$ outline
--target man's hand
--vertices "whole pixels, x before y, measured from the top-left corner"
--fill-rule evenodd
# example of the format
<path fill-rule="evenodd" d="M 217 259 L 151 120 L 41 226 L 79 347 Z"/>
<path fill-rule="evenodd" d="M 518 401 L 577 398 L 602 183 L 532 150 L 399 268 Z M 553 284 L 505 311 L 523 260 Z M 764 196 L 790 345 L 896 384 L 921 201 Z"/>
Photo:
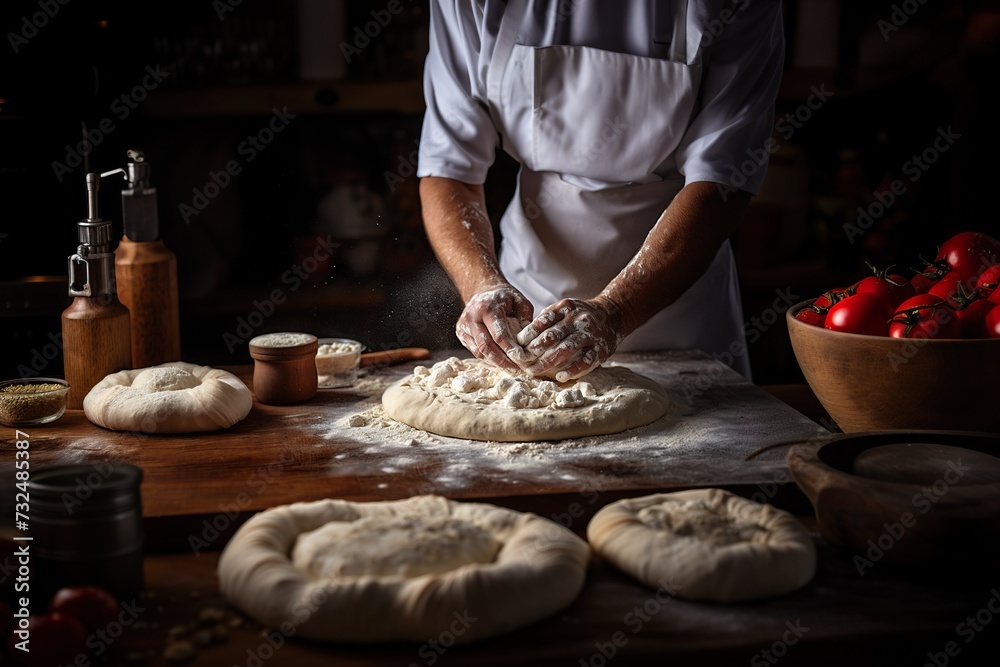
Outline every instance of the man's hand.
<path fill-rule="evenodd" d="M 581 377 L 602 363 L 613 353 L 623 337 L 619 324 L 620 309 L 607 298 L 598 297 L 590 300 L 564 299 L 548 307 L 532 322 L 517 335 L 517 342 L 525 346 L 528 354 L 537 360 L 525 370 L 536 376 L 543 375 L 553 377 L 560 383 Z"/>
<path fill-rule="evenodd" d="M 487 360 L 506 370 L 519 371 L 533 360 L 517 342 L 515 336 L 525 323 L 530 322 L 533 311 L 531 303 L 517 290 L 509 285 L 503 285 L 475 294 L 467 303 L 456 325 L 456 334 L 460 341 L 475 357 Z"/>

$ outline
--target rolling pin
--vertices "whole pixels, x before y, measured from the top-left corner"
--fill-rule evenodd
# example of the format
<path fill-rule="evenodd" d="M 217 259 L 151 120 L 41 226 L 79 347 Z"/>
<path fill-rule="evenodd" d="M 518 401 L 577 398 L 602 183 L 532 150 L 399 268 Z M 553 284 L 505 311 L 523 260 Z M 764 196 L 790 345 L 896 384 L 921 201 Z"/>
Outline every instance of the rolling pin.
<path fill-rule="evenodd" d="M 360 354 L 359 367 L 385 366 L 406 361 L 416 361 L 426 359 L 430 357 L 430 350 L 423 348 L 400 348 L 388 350 L 364 353 Z"/>

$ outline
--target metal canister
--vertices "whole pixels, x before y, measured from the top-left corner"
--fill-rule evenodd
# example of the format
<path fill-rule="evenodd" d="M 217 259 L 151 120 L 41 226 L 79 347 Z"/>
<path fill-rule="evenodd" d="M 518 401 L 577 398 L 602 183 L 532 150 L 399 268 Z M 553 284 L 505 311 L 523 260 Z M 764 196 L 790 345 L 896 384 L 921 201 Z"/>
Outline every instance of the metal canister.
<path fill-rule="evenodd" d="M 99 462 L 91 464 L 55 465 L 33 471 L 29 485 L 31 502 L 32 590 L 43 593 L 32 598 L 45 599 L 61 587 L 71 585 L 94 585 L 103 587 L 125 602 L 136 600 L 143 586 L 143 534 L 141 493 L 142 469 L 128 464 L 113 462 Z"/>

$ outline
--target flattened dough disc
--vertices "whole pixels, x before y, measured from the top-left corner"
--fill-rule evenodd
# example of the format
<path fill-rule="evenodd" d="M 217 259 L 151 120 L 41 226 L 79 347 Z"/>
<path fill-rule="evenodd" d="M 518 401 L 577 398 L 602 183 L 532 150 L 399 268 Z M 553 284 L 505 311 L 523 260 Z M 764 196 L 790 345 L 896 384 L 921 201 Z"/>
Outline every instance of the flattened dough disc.
<path fill-rule="evenodd" d="M 411 375 L 391 385 L 383 394 L 382 403 L 388 416 L 413 427 L 441 435 L 477 440 L 514 442 L 563 439 L 615 433 L 651 423 L 674 409 L 668 396 L 659 384 L 626 368 L 614 366 L 598 368 L 579 380 L 559 384 L 548 379 L 513 376 L 485 361 L 452 357 L 429 368 L 418 366 Z"/>

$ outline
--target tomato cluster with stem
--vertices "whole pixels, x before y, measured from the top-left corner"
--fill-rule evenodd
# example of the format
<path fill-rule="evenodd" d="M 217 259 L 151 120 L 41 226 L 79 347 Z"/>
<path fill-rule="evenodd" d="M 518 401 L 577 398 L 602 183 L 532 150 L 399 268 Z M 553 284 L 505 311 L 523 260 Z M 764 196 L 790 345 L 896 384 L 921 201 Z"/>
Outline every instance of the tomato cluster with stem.
<path fill-rule="evenodd" d="M 841 332 L 902 338 L 1000 338 L 1000 241 L 982 232 L 962 232 L 951 237 L 940 247 L 933 261 L 923 260 L 925 266 L 908 279 L 901 274 L 892 272 L 893 266 L 881 269 L 869 264 L 871 274 L 846 288 L 837 288 L 826 292 L 796 314 L 796 318 L 808 324 Z"/>

